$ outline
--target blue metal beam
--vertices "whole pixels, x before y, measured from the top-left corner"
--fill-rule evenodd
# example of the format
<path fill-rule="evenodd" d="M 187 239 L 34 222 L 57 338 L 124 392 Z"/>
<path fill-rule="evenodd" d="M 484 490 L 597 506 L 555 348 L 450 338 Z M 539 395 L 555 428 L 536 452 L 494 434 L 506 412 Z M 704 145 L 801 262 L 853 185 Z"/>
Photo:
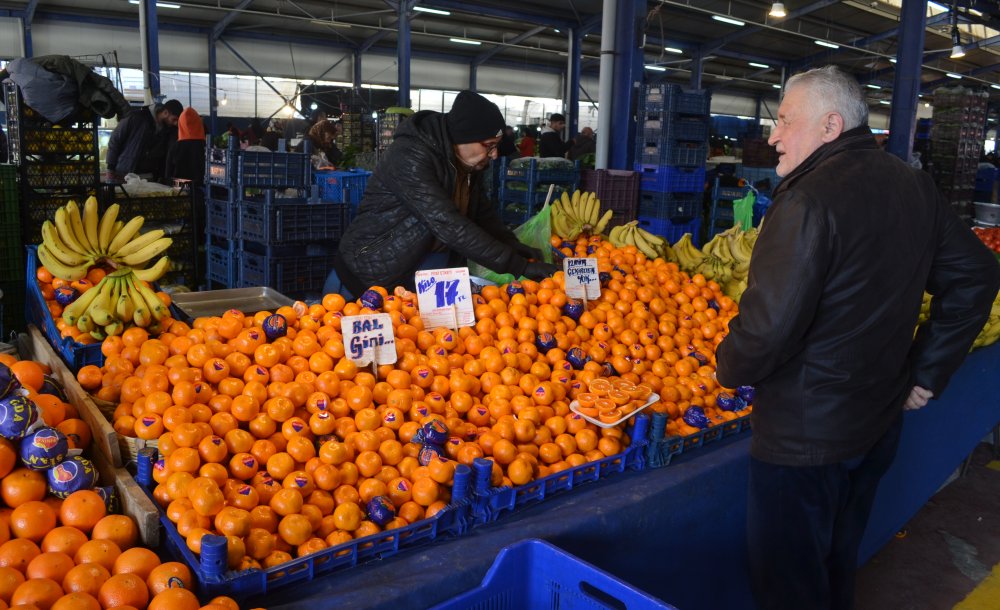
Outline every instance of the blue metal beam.
<path fill-rule="evenodd" d="M 398 7 L 397 36 L 397 71 L 398 105 L 406 108 L 410 108 L 410 69 L 411 55 L 410 22 L 409 12 L 415 4 L 415 0 L 400 0 Z"/>
<path fill-rule="evenodd" d="M 916 124 L 916 113 L 921 82 L 922 61 L 926 28 L 926 0 L 911 0 L 903 3 L 901 15 L 899 51 L 894 82 L 893 95 L 890 117 L 890 131 L 887 147 L 887 151 L 909 162 Z"/>
<path fill-rule="evenodd" d="M 613 92 L 614 108 L 612 120 L 608 167 L 612 169 L 631 169 L 634 152 L 633 148 L 635 128 L 633 113 L 636 97 L 635 82 L 644 82 L 642 40 L 643 30 L 642 23 L 646 14 L 646 0 L 619 0 L 616 4 L 615 60 Z"/>
<path fill-rule="evenodd" d="M 232 8 L 229 13 L 224 16 L 212 29 L 212 34 L 213 38 L 218 39 L 233 20 L 238 16 L 239 12 L 247 7 L 253 0 L 241 0 L 237 6 Z"/>
<path fill-rule="evenodd" d="M 356 49 L 353 53 L 353 75 L 352 84 L 355 90 L 360 89 L 362 82 L 362 52 Z"/>
<path fill-rule="evenodd" d="M 469 68 L 469 73 L 468 90 L 475 92 L 477 91 L 477 76 L 478 66 L 474 63 L 470 63 Z"/>
<path fill-rule="evenodd" d="M 159 98 L 161 90 L 160 85 L 160 66 L 158 46 L 158 30 L 157 9 L 155 0 L 140 0 L 140 10 L 145 10 L 145 23 L 146 27 L 145 40 L 149 63 L 148 70 L 149 86 L 154 99 Z"/>
<path fill-rule="evenodd" d="M 704 58 L 700 51 L 699 51 L 692 55 L 690 81 L 690 87 L 693 89 L 698 90 L 702 89 L 702 82 Z"/>
<path fill-rule="evenodd" d="M 209 102 L 210 108 L 209 127 L 210 131 L 209 133 L 213 138 L 216 133 L 216 127 L 218 110 L 217 89 L 217 72 L 216 37 L 210 32 L 207 37 L 208 47 L 208 67 L 209 89 Z"/>
<path fill-rule="evenodd" d="M 506 46 L 518 44 L 538 34 L 547 29 L 547 26 L 538 26 L 516 36 L 512 39 L 496 45 L 482 52 L 474 58 L 472 64 L 477 66 L 485 62 L 495 55 L 503 50 Z"/>
<path fill-rule="evenodd" d="M 567 96 L 565 101 L 567 112 L 567 121 L 568 134 L 570 138 L 575 137 L 578 131 L 581 69 L 581 47 L 584 33 L 573 27 L 568 33 L 568 41 L 566 85 Z"/>
<path fill-rule="evenodd" d="M 475 5 L 463 0 L 426 0 L 421 3 L 423 6 L 502 19 L 509 21 L 538 24 L 560 29 L 569 29 L 579 24 L 556 15 L 533 12 L 520 11 L 484 6 Z"/>
<path fill-rule="evenodd" d="M 956 83 L 957 80 L 950 77 L 946 77 L 921 84 L 921 91 L 926 92 L 930 91 L 942 85 L 950 83 Z M 965 76 L 974 77 L 1000 69 L 1000 63 L 983 66 L 966 72 L 957 73 Z"/>
<path fill-rule="evenodd" d="M 29 25 L 32 23 L 36 9 L 40 0 L 29 0 L 24 10 L 24 18 Z"/>
<path fill-rule="evenodd" d="M 723 37 L 703 43 L 700 48 L 704 55 L 713 54 L 719 49 L 730 43 L 761 31 L 765 29 L 762 25 L 756 25 L 748 27 L 744 27 Z M 821 9 L 840 2 L 840 0 L 818 0 L 806 6 L 791 11 L 784 18 L 776 19 L 769 24 L 773 25 L 794 19 L 799 18 Z"/>

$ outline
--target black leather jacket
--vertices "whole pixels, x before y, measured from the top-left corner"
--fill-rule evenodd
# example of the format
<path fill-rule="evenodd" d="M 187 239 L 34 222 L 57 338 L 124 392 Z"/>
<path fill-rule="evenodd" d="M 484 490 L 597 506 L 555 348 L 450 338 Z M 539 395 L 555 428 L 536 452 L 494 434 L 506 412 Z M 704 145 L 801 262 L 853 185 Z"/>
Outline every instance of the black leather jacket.
<path fill-rule="evenodd" d="M 490 201 L 485 197 L 482 172 L 471 174 L 468 216 L 462 216 L 452 199 L 457 172 L 454 162 L 453 145 L 447 131 L 444 114 L 421 110 L 399 126 L 394 141 L 370 178 L 356 217 L 341 239 L 337 267 L 342 280 L 350 287 L 380 285 L 389 288 L 399 285 L 412 287 L 416 268 L 438 241 L 451 250 L 453 260 L 448 264 L 461 265 L 466 258 L 498 272 L 522 275 L 528 261 L 511 247 L 518 240 L 503 224 Z M 344 277 L 346 271 L 355 277 Z"/>
<path fill-rule="evenodd" d="M 747 287 L 727 337 L 717 349 L 718 379 L 724 386 L 755 385 L 757 390 L 752 417 L 752 456 L 766 462 L 797 466 L 822 465 L 856 457 L 867 451 L 894 420 L 915 383 L 940 395 L 986 321 L 1000 285 L 1000 265 L 940 195 L 929 175 L 878 149 L 867 127 L 860 127 L 819 148 L 780 183 L 754 249 Z M 913 337 L 924 290 L 933 295 L 931 318 Z"/>

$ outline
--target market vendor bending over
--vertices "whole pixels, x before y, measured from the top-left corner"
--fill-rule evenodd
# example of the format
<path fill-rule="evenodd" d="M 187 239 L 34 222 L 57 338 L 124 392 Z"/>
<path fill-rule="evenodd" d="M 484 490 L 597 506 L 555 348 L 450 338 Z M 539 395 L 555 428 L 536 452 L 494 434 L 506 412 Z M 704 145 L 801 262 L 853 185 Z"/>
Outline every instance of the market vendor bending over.
<path fill-rule="evenodd" d="M 325 285 L 325 293 L 339 292 L 346 297 L 356 297 L 373 284 L 389 288 L 400 285 L 413 289 L 415 270 L 465 266 L 470 260 L 497 272 L 540 279 L 556 272 L 557 266 L 542 262 L 542 252 L 520 243 L 511 231 L 505 227 L 485 193 L 484 171 L 497 155 L 497 147 L 506 123 L 498 107 L 483 96 L 464 90 L 457 96 L 449 113 L 421 110 L 400 125 L 395 133 L 394 140 L 369 181 L 356 217 L 343 235 L 334 267 Z"/>

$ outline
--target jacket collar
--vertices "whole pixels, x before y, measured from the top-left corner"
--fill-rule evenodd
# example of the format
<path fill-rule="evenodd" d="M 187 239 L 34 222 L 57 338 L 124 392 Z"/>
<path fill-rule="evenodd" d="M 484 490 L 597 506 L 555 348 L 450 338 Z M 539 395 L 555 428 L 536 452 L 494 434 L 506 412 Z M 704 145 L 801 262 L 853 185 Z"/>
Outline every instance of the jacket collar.
<path fill-rule="evenodd" d="M 835 140 L 821 146 L 808 157 L 795 169 L 781 181 L 774 194 L 776 196 L 791 187 L 794 182 L 801 176 L 807 173 L 828 159 L 842 152 L 854 150 L 877 149 L 877 144 L 868 125 L 863 125 L 844 132 Z"/>

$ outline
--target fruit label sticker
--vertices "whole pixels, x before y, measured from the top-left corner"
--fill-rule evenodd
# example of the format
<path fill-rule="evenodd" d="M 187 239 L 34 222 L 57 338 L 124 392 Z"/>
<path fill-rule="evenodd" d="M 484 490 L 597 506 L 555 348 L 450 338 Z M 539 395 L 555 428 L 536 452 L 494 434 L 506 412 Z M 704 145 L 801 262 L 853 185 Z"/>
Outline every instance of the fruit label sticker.
<path fill-rule="evenodd" d="M 346 316 L 342 319 L 342 327 L 344 347 L 348 359 L 360 366 L 369 364 L 378 365 L 395 363 L 397 359 L 394 334 L 391 317 L 388 313 Z"/>
<path fill-rule="evenodd" d="M 426 328 L 446 327 L 454 329 L 475 324 L 475 320 L 468 267 L 417 271 L 415 276 L 420 316 Z"/>
<path fill-rule="evenodd" d="M 592 300 L 600 297 L 601 291 L 597 260 L 596 258 L 564 258 L 563 262 L 565 281 L 565 291 L 568 296 L 588 300 Z"/>

